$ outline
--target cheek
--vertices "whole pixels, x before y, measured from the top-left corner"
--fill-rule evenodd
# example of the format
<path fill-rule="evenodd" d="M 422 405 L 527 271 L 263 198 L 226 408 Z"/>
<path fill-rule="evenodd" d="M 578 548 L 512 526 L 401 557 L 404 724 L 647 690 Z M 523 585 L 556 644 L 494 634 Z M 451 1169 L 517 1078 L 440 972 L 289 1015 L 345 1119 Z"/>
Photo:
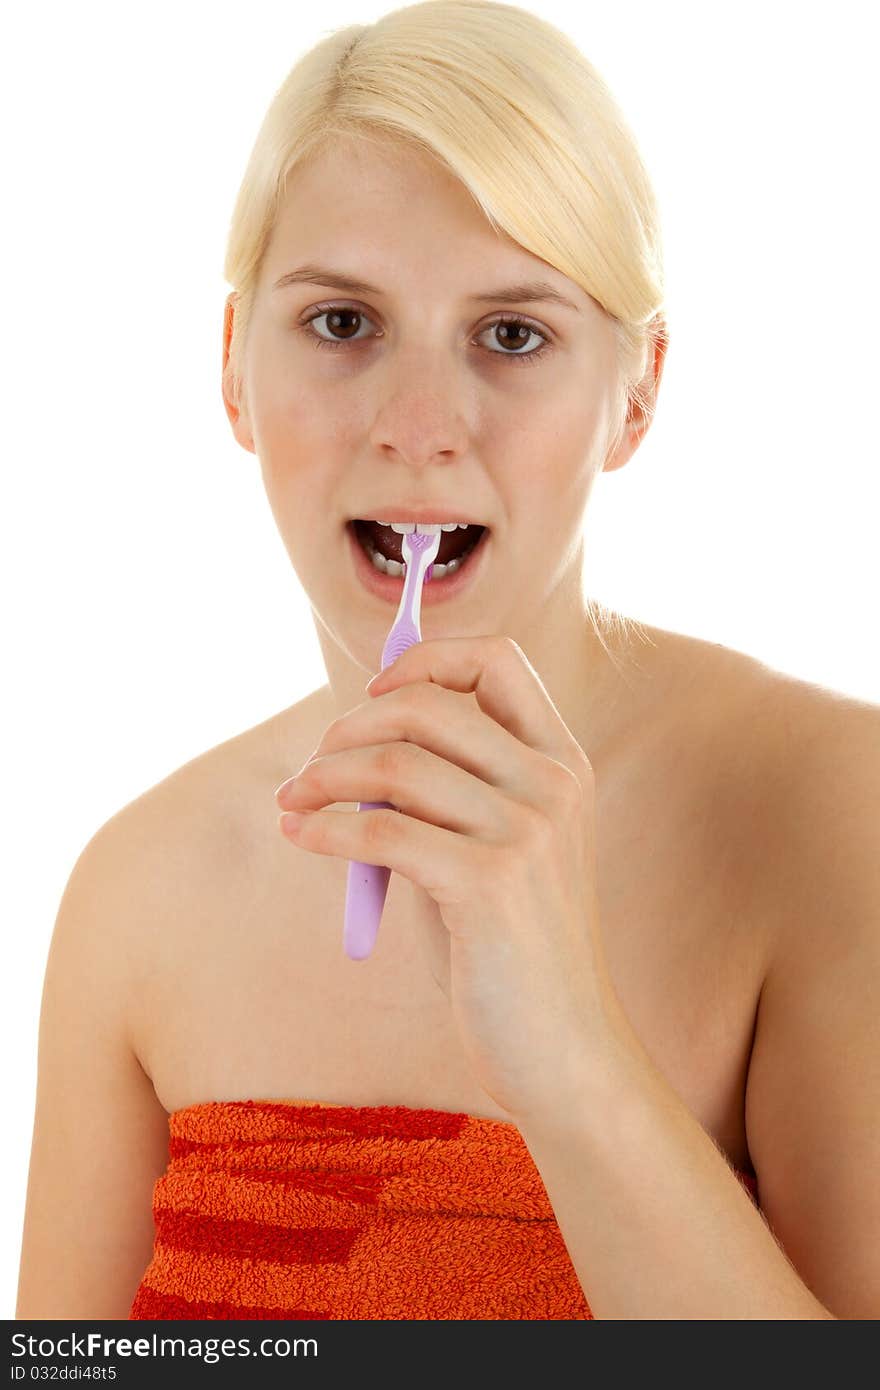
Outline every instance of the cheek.
<path fill-rule="evenodd" d="M 362 450 L 364 439 L 370 428 L 367 401 L 359 399 L 359 393 L 319 378 L 305 382 L 287 381 L 277 389 L 266 412 L 266 423 L 272 438 L 281 447 L 295 448 L 297 454 L 307 453 L 312 459 L 323 459 L 327 464 L 348 459 Z"/>
<path fill-rule="evenodd" d="M 319 354 L 297 345 L 289 333 L 266 329 L 254 343 L 251 376 L 250 404 L 255 443 L 273 467 L 277 458 L 289 459 L 305 454 L 314 457 L 316 449 L 331 450 L 336 442 L 344 440 L 352 415 L 351 392 L 342 390 L 340 384 L 314 368 L 309 359 Z"/>
<path fill-rule="evenodd" d="M 255 446 L 266 490 L 274 504 L 276 497 L 289 511 L 293 506 L 304 515 L 311 512 L 311 503 L 326 510 L 347 464 L 356 452 L 348 437 L 349 431 L 339 412 L 317 394 L 292 383 L 275 392 L 264 387 L 252 417 Z"/>
<path fill-rule="evenodd" d="M 571 505 L 573 497 L 584 493 L 595 470 L 603 439 L 604 402 L 589 395 L 589 388 L 570 385 L 567 389 L 556 391 L 533 402 L 519 400 L 498 423 L 494 430 L 492 451 L 503 476 L 517 479 L 517 490 L 524 496 L 533 496 L 539 512 L 557 511 Z"/>

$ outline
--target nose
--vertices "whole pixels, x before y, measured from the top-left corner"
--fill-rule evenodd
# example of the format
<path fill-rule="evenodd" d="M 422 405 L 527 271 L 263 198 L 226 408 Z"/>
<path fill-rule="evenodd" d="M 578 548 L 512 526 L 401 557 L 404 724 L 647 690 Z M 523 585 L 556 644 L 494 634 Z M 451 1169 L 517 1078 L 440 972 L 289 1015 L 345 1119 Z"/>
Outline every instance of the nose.
<path fill-rule="evenodd" d="M 469 432 L 464 412 L 463 386 L 452 365 L 439 354 L 422 349 L 421 355 L 400 353 L 395 361 L 388 355 L 387 376 L 370 433 L 370 442 L 378 452 L 393 453 L 415 466 L 425 466 L 433 462 L 454 461 L 463 455 L 468 446 Z"/>

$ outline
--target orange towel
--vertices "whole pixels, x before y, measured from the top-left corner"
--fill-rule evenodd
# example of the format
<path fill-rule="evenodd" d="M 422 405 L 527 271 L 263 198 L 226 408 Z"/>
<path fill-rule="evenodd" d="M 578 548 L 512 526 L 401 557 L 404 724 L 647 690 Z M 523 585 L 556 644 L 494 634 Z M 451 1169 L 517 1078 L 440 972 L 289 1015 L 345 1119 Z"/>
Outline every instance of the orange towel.
<path fill-rule="evenodd" d="M 396 1106 L 343 1106 L 311 1101 L 247 1101 L 197 1103 L 169 1115 L 170 1162 L 153 1190 L 156 1244 L 128 1315 L 132 1319 L 589 1319 L 593 1317 L 579 1284 L 538 1171 L 518 1129 L 513 1124 L 451 1112 Z M 738 1175 L 754 1196 L 755 1178 Z"/>

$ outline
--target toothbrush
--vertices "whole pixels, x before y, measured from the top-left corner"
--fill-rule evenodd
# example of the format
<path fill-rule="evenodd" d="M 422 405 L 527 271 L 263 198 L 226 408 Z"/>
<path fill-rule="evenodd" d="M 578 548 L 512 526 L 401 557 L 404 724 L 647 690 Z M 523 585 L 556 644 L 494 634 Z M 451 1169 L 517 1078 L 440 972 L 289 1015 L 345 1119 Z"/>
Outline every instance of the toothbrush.
<path fill-rule="evenodd" d="M 408 647 L 421 641 L 420 616 L 422 585 L 429 577 L 440 546 L 441 530 L 439 524 L 434 531 L 427 529 L 402 534 L 402 553 L 406 565 L 403 590 L 398 610 L 382 651 L 381 669 L 385 669 Z M 351 861 L 348 870 L 343 941 L 345 953 L 353 960 L 365 959 L 370 955 L 376 940 L 390 876 L 389 867 Z M 389 802 L 363 802 L 358 804 L 358 811 L 382 808 L 394 809 Z"/>

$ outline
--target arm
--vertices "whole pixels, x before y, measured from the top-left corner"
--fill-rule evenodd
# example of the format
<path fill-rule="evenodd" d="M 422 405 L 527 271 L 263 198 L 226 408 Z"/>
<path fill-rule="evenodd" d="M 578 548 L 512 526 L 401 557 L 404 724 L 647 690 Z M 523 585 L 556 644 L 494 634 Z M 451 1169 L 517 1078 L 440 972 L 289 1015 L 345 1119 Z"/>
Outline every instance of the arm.
<path fill-rule="evenodd" d="M 48 955 L 40 1018 L 37 1093 L 24 1224 L 16 1319 L 126 1319 L 140 1278 L 151 1257 L 154 1233 L 151 1209 L 152 1186 L 167 1163 L 167 1117 L 131 1046 L 128 1023 L 137 933 L 131 922 L 139 899 L 133 818 L 122 812 L 99 830 L 79 857 L 64 891 Z"/>
<path fill-rule="evenodd" d="M 559 1099 L 560 1124 L 522 1133 L 543 1179 L 583 1291 L 597 1319 L 874 1319 L 880 1316 L 880 996 L 880 709 L 857 705 L 831 718 L 815 742 L 796 751 L 779 824 L 784 824 L 784 853 L 773 857 L 780 928 L 762 992 L 747 1089 L 747 1131 L 764 1217 L 757 1211 L 718 1148 L 651 1062 L 622 1013 L 616 1023 L 613 1060 L 602 1073 L 585 1057 L 580 1094 Z"/>
<path fill-rule="evenodd" d="M 556 1128 L 521 1131 L 543 1180 L 562 1235 L 594 1318 L 631 1320 L 826 1319 L 835 1316 L 818 1302 L 788 1261 L 721 1152 L 632 1037 L 602 1081 L 592 1078 L 561 1112 L 578 1117 Z"/>

